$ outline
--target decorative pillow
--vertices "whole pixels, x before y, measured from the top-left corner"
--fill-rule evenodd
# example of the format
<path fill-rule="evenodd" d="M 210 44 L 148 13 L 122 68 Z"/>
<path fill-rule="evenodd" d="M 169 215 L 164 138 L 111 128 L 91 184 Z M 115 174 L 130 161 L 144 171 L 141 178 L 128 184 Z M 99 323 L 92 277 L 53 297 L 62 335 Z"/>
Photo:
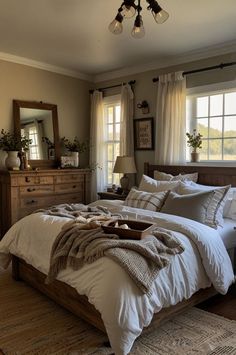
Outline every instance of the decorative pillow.
<path fill-rule="evenodd" d="M 179 185 L 179 181 L 175 181 L 171 182 L 167 181 L 158 181 L 146 175 L 143 175 L 140 183 L 138 189 L 142 191 L 151 192 L 158 192 L 177 189 L 178 185 Z"/>
<path fill-rule="evenodd" d="M 184 195 L 180 195 L 174 192 L 170 192 L 161 210 L 161 212 L 170 214 L 180 216 L 194 220 L 200 222 L 204 224 L 208 224 L 207 221 L 208 218 L 207 213 L 210 204 L 215 191 L 207 191 L 205 192 L 200 192 L 193 194 Z"/>
<path fill-rule="evenodd" d="M 221 187 L 217 186 L 214 186 L 202 185 L 191 182 L 192 183 L 185 183 L 181 182 L 178 187 L 178 188 L 177 192 L 181 195 L 193 194 L 194 193 L 204 191 L 213 191 L 214 193 L 212 199 L 212 200 L 209 206 L 207 215 L 208 217 L 206 223 L 210 226 L 216 229 L 218 225 L 223 226 L 224 221 L 223 220 L 223 210 L 227 199 L 227 195 L 230 188 L 230 185 Z"/>
<path fill-rule="evenodd" d="M 174 176 L 171 174 L 166 174 L 166 173 L 155 170 L 154 173 L 154 179 L 158 180 L 159 181 L 190 181 L 197 182 L 198 178 L 198 174 L 197 172 L 188 174 L 179 174 L 175 176 Z"/>
<path fill-rule="evenodd" d="M 132 188 L 125 200 L 123 205 L 136 208 L 140 208 L 153 211 L 160 211 L 160 210 L 164 203 L 167 196 L 168 196 L 169 192 L 170 191 L 165 191 L 153 193 L 149 193 L 144 191 L 140 191 Z"/>

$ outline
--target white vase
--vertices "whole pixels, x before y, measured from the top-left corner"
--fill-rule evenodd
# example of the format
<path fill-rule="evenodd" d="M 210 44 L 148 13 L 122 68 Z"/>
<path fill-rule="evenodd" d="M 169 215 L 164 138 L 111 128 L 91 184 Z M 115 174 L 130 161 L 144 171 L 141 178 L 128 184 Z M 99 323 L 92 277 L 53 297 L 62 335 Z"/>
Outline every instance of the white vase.
<path fill-rule="evenodd" d="M 75 163 L 74 164 L 75 167 L 79 167 L 79 152 L 72 152 L 70 153 L 71 157 L 73 157 Z"/>
<path fill-rule="evenodd" d="M 8 154 L 6 158 L 5 163 L 7 169 L 12 170 L 14 168 L 19 168 L 20 166 L 20 160 L 18 156 L 18 151 L 9 151 L 7 152 Z"/>

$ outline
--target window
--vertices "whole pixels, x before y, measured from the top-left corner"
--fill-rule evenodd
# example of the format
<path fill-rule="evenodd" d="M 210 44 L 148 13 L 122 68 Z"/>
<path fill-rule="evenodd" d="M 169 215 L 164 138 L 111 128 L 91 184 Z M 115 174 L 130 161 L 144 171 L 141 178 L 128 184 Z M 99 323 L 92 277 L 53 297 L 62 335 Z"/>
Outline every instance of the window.
<path fill-rule="evenodd" d="M 29 147 L 29 159 L 38 159 L 42 158 L 40 156 L 38 140 L 38 135 L 36 126 L 33 124 L 28 125 L 24 127 L 26 128 L 21 129 L 21 133 L 22 135 L 26 135 L 28 138 L 32 140 L 32 142 Z"/>
<path fill-rule="evenodd" d="M 191 131 L 195 128 L 203 135 L 202 142 L 202 148 L 200 152 L 201 161 L 232 161 L 236 160 L 236 90 L 222 90 L 217 92 L 209 92 L 205 94 L 188 97 L 187 102 L 187 110 L 188 116 L 187 127 L 187 131 Z"/>
<path fill-rule="evenodd" d="M 105 165 L 106 173 L 105 171 L 106 185 L 110 186 L 113 184 L 119 185 L 120 178 L 118 174 L 113 174 L 113 169 L 117 156 L 120 155 L 120 109 L 121 111 L 120 102 L 120 95 L 111 97 L 104 99 L 104 106 L 105 128 Z"/>

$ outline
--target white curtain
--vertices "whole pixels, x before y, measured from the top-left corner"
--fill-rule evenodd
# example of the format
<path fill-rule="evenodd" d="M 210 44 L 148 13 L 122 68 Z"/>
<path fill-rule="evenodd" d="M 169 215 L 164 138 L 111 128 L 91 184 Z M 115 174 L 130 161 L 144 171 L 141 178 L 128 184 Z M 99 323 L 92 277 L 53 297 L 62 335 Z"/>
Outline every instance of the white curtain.
<path fill-rule="evenodd" d="M 103 97 L 102 92 L 95 90 L 91 96 L 91 110 L 90 133 L 91 144 L 90 149 L 90 166 L 92 170 L 91 185 L 91 201 L 94 201 L 98 199 L 97 192 L 104 190 L 104 184 L 105 180 L 104 176 L 105 158 L 105 151 L 104 147 L 105 137 L 105 126 L 104 122 L 103 101 Z"/>
<path fill-rule="evenodd" d="M 186 80 L 183 76 L 183 72 L 177 72 L 161 75 L 159 76 L 156 118 L 156 134 L 155 163 L 160 164 L 167 165 L 184 163 L 186 159 L 185 157 L 186 125 L 186 119 L 185 115 L 186 107 Z"/>
<path fill-rule="evenodd" d="M 133 126 L 133 115 L 134 95 L 131 86 L 128 84 L 124 85 L 122 85 L 121 92 L 121 130 L 120 134 L 121 140 L 120 155 L 123 155 L 134 156 L 134 149 Z"/>
<path fill-rule="evenodd" d="M 40 124 L 36 118 L 34 121 L 34 123 L 36 130 L 36 134 L 38 141 L 38 153 L 39 159 L 43 159 L 44 155 L 43 155 L 42 138 L 44 136 L 43 123 L 44 122 L 40 122 Z"/>

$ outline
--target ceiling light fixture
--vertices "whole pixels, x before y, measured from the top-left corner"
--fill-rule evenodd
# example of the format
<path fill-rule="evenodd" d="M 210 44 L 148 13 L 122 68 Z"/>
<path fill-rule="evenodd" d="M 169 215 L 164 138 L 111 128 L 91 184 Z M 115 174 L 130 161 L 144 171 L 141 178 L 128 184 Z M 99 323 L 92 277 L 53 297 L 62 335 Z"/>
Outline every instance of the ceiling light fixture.
<path fill-rule="evenodd" d="M 137 12 L 137 15 L 134 22 L 134 26 L 131 33 L 134 38 L 140 38 L 144 37 L 145 33 L 143 22 L 141 14 L 142 8 L 140 4 L 142 0 L 124 0 L 121 5 L 115 18 L 109 25 L 109 30 L 114 34 L 119 34 L 123 32 L 123 27 L 122 23 L 124 19 L 132 18 Z M 162 24 L 168 19 L 169 15 L 165 10 L 163 10 L 156 0 L 145 0 L 148 4 L 147 9 L 152 12 L 153 17 L 158 24 Z"/>

